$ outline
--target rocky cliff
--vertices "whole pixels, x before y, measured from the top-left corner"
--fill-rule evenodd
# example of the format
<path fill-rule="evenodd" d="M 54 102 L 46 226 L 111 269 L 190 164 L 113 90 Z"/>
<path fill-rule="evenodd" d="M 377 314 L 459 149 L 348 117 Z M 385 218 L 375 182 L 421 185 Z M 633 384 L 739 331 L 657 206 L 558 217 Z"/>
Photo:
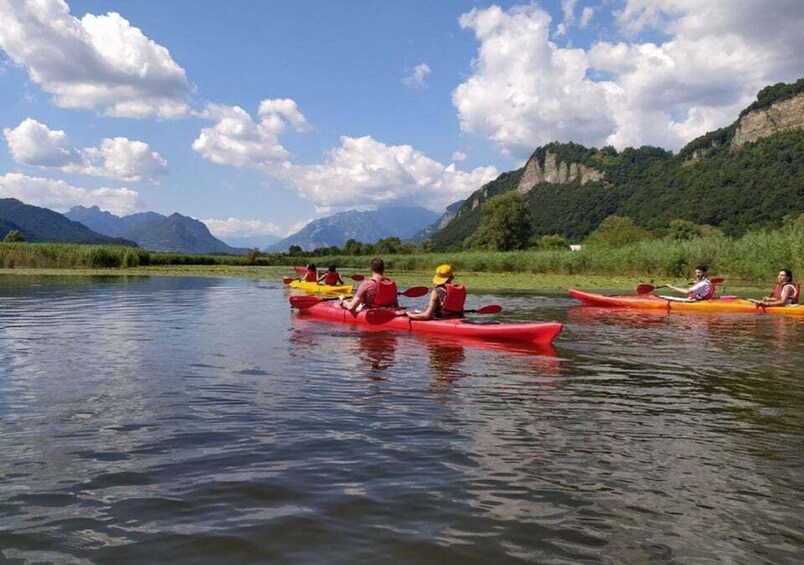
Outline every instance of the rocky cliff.
<path fill-rule="evenodd" d="M 580 163 L 561 162 L 556 154 L 548 150 L 545 154 L 543 166 L 535 153 L 528 161 L 521 179 L 516 190 L 521 193 L 527 193 L 537 184 L 564 184 L 580 180 L 580 184 L 601 180 L 605 177 L 602 172 Z"/>
<path fill-rule="evenodd" d="M 778 102 L 767 108 L 750 112 L 744 115 L 739 119 L 731 145 L 736 148 L 748 143 L 756 141 L 782 131 L 797 128 L 804 128 L 804 93 Z"/>

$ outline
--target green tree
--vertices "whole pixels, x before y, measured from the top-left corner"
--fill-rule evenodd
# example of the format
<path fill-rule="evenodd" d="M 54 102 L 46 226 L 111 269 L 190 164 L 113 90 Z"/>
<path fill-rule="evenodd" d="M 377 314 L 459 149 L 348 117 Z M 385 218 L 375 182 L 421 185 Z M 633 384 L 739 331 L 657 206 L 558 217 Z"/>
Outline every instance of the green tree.
<path fill-rule="evenodd" d="M 17 230 L 10 230 L 6 235 L 3 240 L 5 242 L 24 242 L 26 241 L 23 235 Z"/>
<path fill-rule="evenodd" d="M 649 231 L 636 225 L 630 217 L 623 217 L 612 215 L 601 222 L 597 229 L 591 233 L 587 239 L 587 244 L 591 245 L 608 246 L 612 247 L 621 246 L 637 242 L 641 240 L 650 239 L 654 237 Z"/>
<path fill-rule="evenodd" d="M 255 265 L 258 258 L 263 255 L 257 247 L 248 249 L 247 256 L 248 263 L 251 265 Z"/>
<path fill-rule="evenodd" d="M 297 245 L 290 245 L 287 252 L 289 256 L 301 256 L 303 253 L 301 246 Z"/>
<path fill-rule="evenodd" d="M 526 248 L 532 231 L 528 203 L 522 195 L 515 191 L 510 191 L 494 197 L 488 200 L 483 208 L 479 226 L 476 232 L 465 240 L 464 246 L 473 249 L 482 249 L 502 251 L 518 250 Z"/>

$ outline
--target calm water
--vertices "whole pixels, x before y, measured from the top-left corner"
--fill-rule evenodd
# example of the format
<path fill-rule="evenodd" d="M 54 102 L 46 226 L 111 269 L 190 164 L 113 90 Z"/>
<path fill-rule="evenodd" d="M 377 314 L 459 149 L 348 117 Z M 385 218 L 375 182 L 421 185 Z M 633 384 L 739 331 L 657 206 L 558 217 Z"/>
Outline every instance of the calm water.
<path fill-rule="evenodd" d="M 494 347 L 380 332 L 364 333 L 344 326 L 299 320 L 288 310 L 286 293 L 278 282 L 188 278 L 32 279 L 0 277 L 0 561 L 15 563 L 762 563 L 796 563 L 804 557 L 804 370 L 804 320 L 740 315 L 666 315 L 605 311 L 577 306 L 561 296 L 470 296 L 472 306 L 500 303 L 507 319 L 558 320 L 567 324 L 553 351 Z"/>

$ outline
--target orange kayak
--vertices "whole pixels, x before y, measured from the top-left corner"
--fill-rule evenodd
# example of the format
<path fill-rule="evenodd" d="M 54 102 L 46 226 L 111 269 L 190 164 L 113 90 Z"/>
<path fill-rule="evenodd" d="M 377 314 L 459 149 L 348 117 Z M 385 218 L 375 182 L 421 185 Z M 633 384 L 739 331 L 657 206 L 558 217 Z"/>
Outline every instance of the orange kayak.
<path fill-rule="evenodd" d="M 648 295 L 629 295 L 611 296 L 571 289 L 568 292 L 571 297 L 591 306 L 621 308 L 646 309 L 687 312 L 766 313 L 795 316 L 804 316 L 804 305 L 783 306 L 775 307 L 764 307 L 748 300 L 737 298 L 716 298 L 707 300 L 695 301 L 679 298 Z"/>

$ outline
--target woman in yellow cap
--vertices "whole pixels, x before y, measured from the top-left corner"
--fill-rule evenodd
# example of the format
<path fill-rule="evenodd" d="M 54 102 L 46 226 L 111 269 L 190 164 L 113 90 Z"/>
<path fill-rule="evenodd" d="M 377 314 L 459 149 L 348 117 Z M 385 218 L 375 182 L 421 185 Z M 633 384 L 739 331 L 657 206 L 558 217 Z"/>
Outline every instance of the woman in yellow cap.
<path fill-rule="evenodd" d="M 429 320 L 435 318 L 463 318 L 466 289 L 464 285 L 453 284 L 454 272 L 451 264 L 443 264 L 437 267 L 433 280 L 434 287 L 430 294 L 428 305 L 423 312 L 408 312 L 404 313 L 412 320 Z"/>

